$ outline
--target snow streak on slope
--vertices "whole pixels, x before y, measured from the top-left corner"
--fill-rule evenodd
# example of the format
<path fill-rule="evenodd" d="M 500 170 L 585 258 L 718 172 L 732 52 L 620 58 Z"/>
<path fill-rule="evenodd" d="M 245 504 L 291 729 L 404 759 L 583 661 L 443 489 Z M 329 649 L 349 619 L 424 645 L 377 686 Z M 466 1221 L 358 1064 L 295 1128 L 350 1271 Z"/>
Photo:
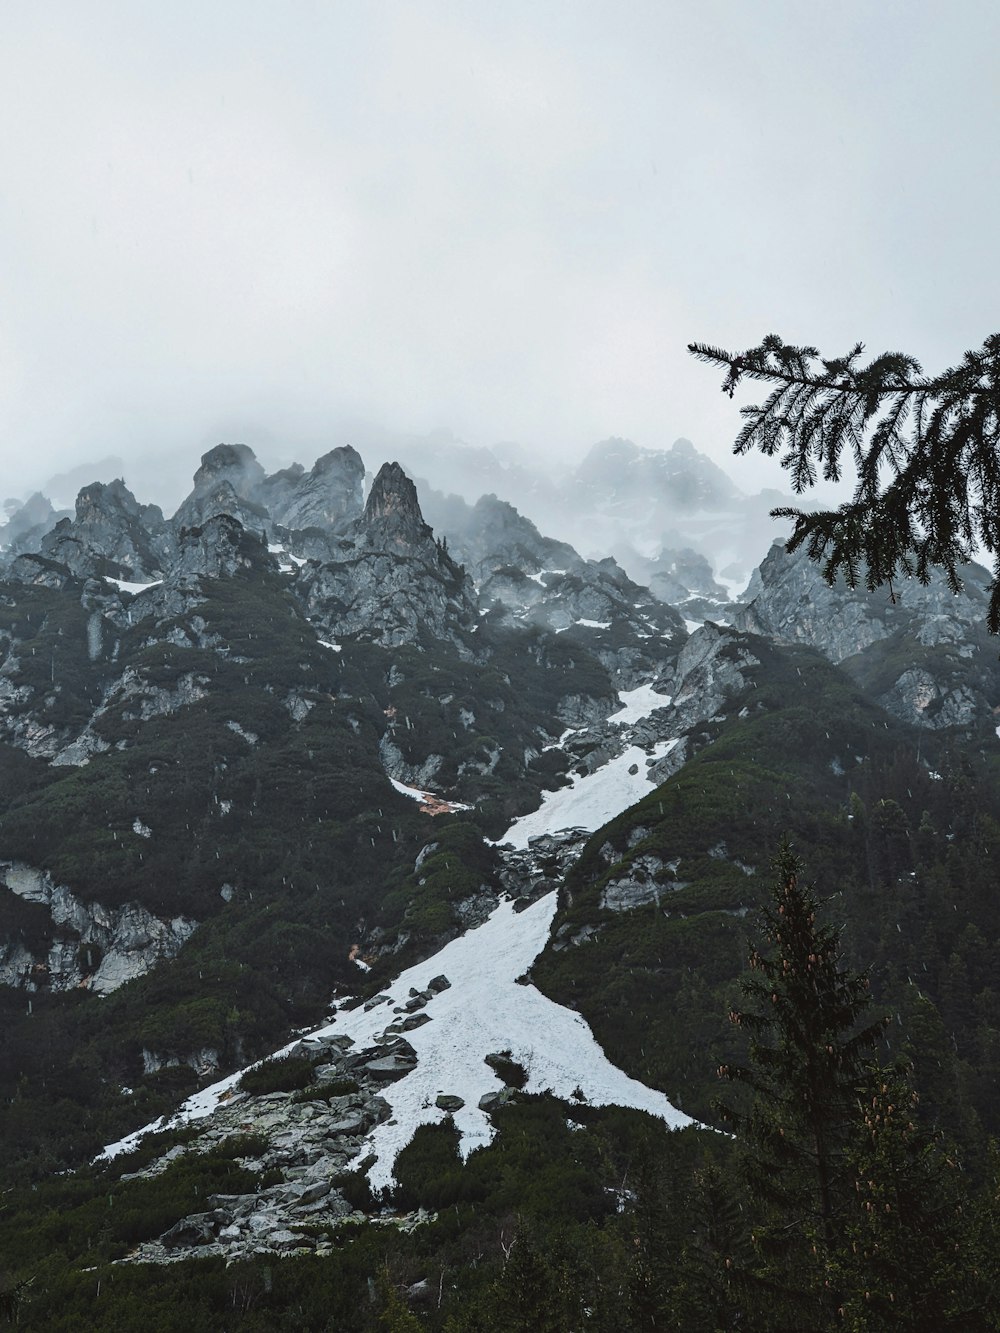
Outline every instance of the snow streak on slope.
<path fill-rule="evenodd" d="M 423 1011 L 432 1021 L 405 1034 L 419 1056 L 416 1069 L 383 1091 L 394 1115 L 370 1134 L 370 1149 L 379 1155 L 368 1176 L 376 1188 L 390 1183 L 394 1161 L 419 1124 L 443 1118 L 434 1101 L 441 1092 L 464 1098 L 465 1106 L 453 1114 L 464 1155 L 490 1141 L 494 1131 L 487 1115 L 477 1107 L 481 1097 L 504 1087 L 483 1057 L 505 1049 L 528 1071 L 527 1092 L 548 1090 L 569 1099 L 578 1088 L 591 1104 L 633 1106 L 660 1117 L 673 1128 L 692 1123 L 663 1096 L 624 1074 L 607 1060 L 583 1018 L 547 999 L 533 986 L 516 982 L 545 945 L 557 902 L 553 892 L 518 914 L 510 902 L 503 902 L 485 924 L 446 945 L 435 957 L 405 971 L 390 988 L 396 1006 L 408 998 L 410 987 L 421 992 L 438 973 L 447 977 L 452 987 L 434 996 Z M 369 1044 L 393 1016 L 387 1003 L 374 1010 L 342 1013 L 325 1032 L 350 1035 L 359 1047 Z"/>
<path fill-rule="evenodd" d="M 333 1022 L 312 1034 L 349 1036 L 358 1052 L 379 1045 L 412 991 L 428 993 L 430 979 L 444 974 L 451 986 L 432 995 L 420 1012 L 432 1020 L 404 1033 L 418 1057 L 416 1068 L 383 1090 L 393 1115 L 370 1133 L 358 1159 L 374 1151 L 378 1158 L 368 1174 L 374 1188 L 390 1184 L 396 1158 L 421 1123 L 439 1121 L 446 1113 L 434 1104 L 441 1093 L 459 1097 L 465 1104 L 453 1114 L 464 1155 L 493 1138 L 492 1123 L 477 1104 L 484 1095 L 504 1087 L 483 1057 L 505 1050 L 528 1071 L 528 1092 L 550 1090 L 566 1100 L 579 1091 L 591 1104 L 628 1106 L 647 1111 L 675 1128 L 694 1123 L 662 1095 L 628 1076 L 607 1059 L 582 1017 L 544 997 L 535 987 L 516 983 L 546 945 L 557 899 L 551 893 L 519 913 L 504 900 L 484 924 L 448 944 L 433 957 L 403 972 L 386 992 L 390 998 L 372 1008 L 341 1011 Z M 658 742 L 650 753 L 635 745 L 591 774 L 576 778 L 570 787 L 544 794 L 541 809 L 515 820 L 500 842 L 525 850 L 531 838 L 570 827 L 595 830 L 652 791 L 647 766 L 665 756 L 677 742 L 673 739 Z M 189 1098 L 171 1120 L 175 1125 L 208 1116 L 240 1079 L 241 1070 Z M 671 701 L 648 685 L 620 693 L 621 708 L 610 720 L 626 727 Z M 133 1149 L 144 1134 L 166 1127 L 164 1118 L 105 1148 L 103 1158 Z M 422 803 L 436 800 L 430 794 L 390 779 L 395 790 Z M 274 1054 L 279 1057 L 297 1047 L 297 1040 Z"/>
<path fill-rule="evenodd" d="M 121 590 L 131 594 L 136 595 L 150 588 L 158 586 L 161 580 L 156 580 L 149 582 L 141 582 L 127 581 L 122 579 L 106 576 L 105 581 L 113 584 Z"/>
<path fill-rule="evenodd" d="M 590 774 L 574 778 L 572 785 L 554 792 L 544 792 L 540 809 L 517 818 L 499 841 L 525 850 L 530 840 L 546 833 L 579 827 L 593 832 L 654 790 L 646 775 L 649 762 L 661 760 L 677 743 L 676 738 L 657 743 L 650 754 L 639 746 L 629 746 L 624 753 Z"/>
<path fill-rule="evenodd" d="M 503 902 L 484 924 L 450 943 L 430 959 L 403 972 L 388 990 L 391 1000 L 374 1008 L 344 1011 L 313 1035 L 343 1035 L 352 1038 L 358 1051 L 374 1045 L 397 1016 L 392 1011 L 409 998 L 410 989 L 426 991 L 429 981 L 441 973 L 452 985 L 431 998 L 423 1010 L 431 1021 L 404 1034 L 419 1056 L 415 1070 L 382 1090 L 393 1116 L 371 1132 L 359 1156 L 375 1151 L 378 1159 L 368 1174 L 374 1188 L 390 1184 L 395 1160 L 420 1123 L 442 1120 L 444 1113 L 434 1103 L 440 1093 L 460 1096 L 466 1104 L 454 1114 L 464 1155 L 490 1141 L 494 1132 L 489 1118 L 477 1105 L 484 1095 L 504 1087 L 483 1057 L 506 1049 L 528 1072 L 527 1092 L 550 1090 L 566 1100 L 579 1090 L 590 1104 L 631 1106 L 659 1117 L 673 1128 L 694 1123 L 659 1093 L 626 1075 L 606 1058 L 582 1017 L 544 997 L 534 986 L 517 983 L 546 943 L 557 901 L 553 892 L 518 914 L 511 902 Z M 171 1123 L 184 1123 L 208 1116 L 241 1076 L 237 1072 L 187 1099 Z M 143 1134 L 166 1127 L 163 1118 L 102 1151 L 104 1159 L 134 1148 Z M 291 1051 L 294 1042 L 275 1054 Z"/>

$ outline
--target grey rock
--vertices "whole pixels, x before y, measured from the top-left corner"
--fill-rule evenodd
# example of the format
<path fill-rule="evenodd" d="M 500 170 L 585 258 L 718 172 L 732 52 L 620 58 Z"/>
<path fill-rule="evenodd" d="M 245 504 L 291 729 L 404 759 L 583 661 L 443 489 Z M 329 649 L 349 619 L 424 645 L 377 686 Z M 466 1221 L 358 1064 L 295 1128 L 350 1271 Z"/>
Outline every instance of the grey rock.
<path fill-rule="evenodd" d="M 450 1113 L 462 1109 L 465 1104 L 464 1099 L 459 1096 L 451 1094 L 439 1094 L 435 1100 L 435 1104 L 438 1108 Z"/>
<path fill-rule="evenodd" d="M 489 1112 L 509 1103 L 515 1095 L 514 1089 L 506 1087 L 488 1093 L 481 1097 L 478 1104 L 480 1110 Z"/>
<path fill-rule="evenodd" d="M 202 1213 L 191 1215 L 179 1221 L 160 1237 L 160 1243 L 167 1248 L 175 1248 L 195 1246 L 202 1246 L 209 1243 L 215 1239 L 215 1219 L 213 1213 Z"/>

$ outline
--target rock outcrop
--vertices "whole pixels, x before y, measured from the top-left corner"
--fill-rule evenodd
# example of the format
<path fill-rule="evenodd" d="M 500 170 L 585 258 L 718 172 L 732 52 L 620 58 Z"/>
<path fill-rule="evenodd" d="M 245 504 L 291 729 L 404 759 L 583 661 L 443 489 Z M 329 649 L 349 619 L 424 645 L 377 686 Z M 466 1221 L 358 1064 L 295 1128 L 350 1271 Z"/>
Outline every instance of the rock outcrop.
<path fill-rule="evenodd" d="M 158 918 L 138 903 L 126 903 L 114 909 L 95 902 L 86 903 L 66 886 L 55 884 L 47 872 L 16 861 L 0 863 L 0 892 L 10 892 L 27 901 L 44 905 L 51 917 L 50 941 L 44 953 L 37 953 L 15 939 L 0 943 L 0 981 L 28 991 L 86 989 L 104 995 L 146 972 L 165 959 L 174 957 L 199 924 L 184 915 L 169 919 Z"/>
<path fill-rule="evenodd" d="M 384 464 L 373 484 L 363 516 L 341 544 L 338 558 L 302 568 L 295 585 L 296 595 L 301 598 L 309 618 L 326 637 L 363 637 L 388 646 L 420 642 L 426 637 L 448 642 L 468 654 L 467 639 L 478 619 L 470 581 L 423 520 L 414 485 L 397 463 Z"/>
<path fill-rule="evenodd" d="M 988 723 L 1000 699 L 1000 673 L 997 668 L 995 646 L 985 631 L 989 574 L 973 563 L 963 573 L 963 591 L 954 593 L 941 573 L 934 573 L 926 585 L 913 578 L 869 592 L 862 585 L 852 590 L 841 577 L 832 586 L 823 579 L 820 567 L 802 551 L 790 556 L 781 543 L 774 545 L 753 579 L 749 604 L 734 611 L 734 625 L 784 644 L 804 644 L 817 648 L 873 693 L 886 710 L 905 721 L 938 729 Z"/>

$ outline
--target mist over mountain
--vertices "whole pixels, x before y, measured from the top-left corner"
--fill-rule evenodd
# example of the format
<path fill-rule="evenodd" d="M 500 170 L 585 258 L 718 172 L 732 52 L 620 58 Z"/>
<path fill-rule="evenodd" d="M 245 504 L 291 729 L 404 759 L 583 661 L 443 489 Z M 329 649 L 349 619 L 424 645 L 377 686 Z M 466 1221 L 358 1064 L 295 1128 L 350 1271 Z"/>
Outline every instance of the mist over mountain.
<path fill-rule="evenodd" d="M 777 533 L 768 511 L 793 499 L 772 490 L 745 495 L 714 462 L 683 438 L 666 450 L 645 449 L 618 437 L 595 444 L 576 466 L 534 464 L 513 446 L 473 449 L 444 431 L 425 438 L 359 428 L 370 447 L 391 449 L 417 483 L 424 507 L 432 512 L 434 524 L 450 537 L 458 535 L 448 524 L 463 525 L 458 506 L 453 505 L 450 520 L 444 518 L 448 497 L 455 496 L 472 505 L 488 494 L 511 505 L 540 530 L 575 547 L 591 559 L 613 558 L 635 579 L 646 586 L 662 585 L 676 602 L 687 591 L 726 599 L 745 587 L 751 571 Z M 62 495 L 75 482 L 82 484 L 89 467 L 85 465 L 50 480 L 42 491 L 46 497 Z M 87 480 L 105 480 L 122 474 L 121 459 L 108 459 L 95 466 Z M 15 502 L 10 503 L 9 529 L 0 529 L 0 541 L 14 542 L 30 516 L 27 512 L 15 521 Z M 138 495 L 163 493 L 155 476 L 138 469 L 147 487 L 132 486 Z M 202 501 L 189 498 L 177 514 L 178 522 L 190 522 Z M 277 471 L 271 488 L 287 486 L 300 463 Z M 244 478 L 242 494 L 249 500 L 256 484 Z M 709 566 L 694 570 L 697 556 Z M 196 479 L 196 495 L 206 482 Z M 683 566 L 688 585 L 677 575 Z"/>

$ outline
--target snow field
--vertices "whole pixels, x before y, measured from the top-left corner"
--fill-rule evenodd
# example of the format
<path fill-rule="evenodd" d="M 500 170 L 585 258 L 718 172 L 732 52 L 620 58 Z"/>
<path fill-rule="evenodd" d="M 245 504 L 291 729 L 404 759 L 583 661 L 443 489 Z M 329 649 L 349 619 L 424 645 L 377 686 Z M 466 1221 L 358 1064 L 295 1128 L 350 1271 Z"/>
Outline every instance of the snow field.
<path fill-rule="evenodd" d="M 374 1189 L 391 1184 L 395 1160 L 420 1124 L 439 1121 L 447 1114 L 434 1104 L 441 1093 L 461 1097 L 465 1105 L 453 1114 L 464 1156 L 493 1139 L 492 1121 L 477 1105 L 483 1096 L 504 1086 L 483 1057 L 504 1050 L 528 1072 L 527 1092 L 550 1091 L 567 1100 L 579 1091 L 590 1104 L 628 1106 L 656 1115 L 672 1128 L 696 1123 L 675 1108 L 664 1095 L 629 1077 L 608 1060 L 582 1017 L 548 999 L 533 986 L 517 982 L 545 946 L 557 905 L 554 892 L 517 913 L 512 902 L 503 901 L 485 923 L 452 941 L 431 958 L 404 971 L 384 993 L 391 998 L 369 1009 L 341 1010 L 332 1021 L 311 1034 L 349 1036 L 359 1051 L 379 1043 L 412 991 L 425 992 L 431 979 L 444 974 L 451 986 L 433 996 L 420 1011 L 432 1020 L 401 1035 L 417 1053 L 417 1067 L 382 1090 L 392 1115 L 369 1134 L 355 1161 L 377 1154 L 368 1175 Z M 515 820 L 499 842 L 525 850 L 533 837 L 567 828 L 596 829 L 651 792 L 646 768 L 667 754 L 677 742 L 673 739 L 657 743 L 650 754 L 635 744 L 591 774 L 575 778 L 571 786 L 544 794 L 540 809 Z M 239 1070 L 189 1098 L 170 1119 L 163 1118 L 106 1147 L 99 1156 L 106 1159 L 133 1148 L 146 1133 L 209 1116 L 245 1072 Z M 671 700 L 645 685 L 619 693 L 621 707 L 609 720 L 631 726 Z M 425 803 L 431 794 L 390 779 L 397 792 Z M 298 1037 L 269 1058 L 285 1055 L 302 1039 Z"/>
<path fill-rule="evenodd" d="M 543 996 L 534 986 L 516 983 L 544 947 L 557 903 L 554 892 L 518 913 L 510 901 L 502 902 L 486 922 L 445 946 L 436 956 L 403 972 L 388 992 L 393 1000 L 368 1011 L 343 1012 L 319 1034 L 349 1035 L 360 1049 L 373 1043 L 395 1016 L 391 1010 L 409 998 L 410 989 L 425 991 L 430 980 L 441 973 L 451 982 L 450 988 L 435 995 L 423 1010 L 432 1020 L 404 1035 L 418 1055 L 417 1068 L 382 1091 L 392 1110 L 391 1118 L 374 1129 L 359 1157 L 374 1151 L 379 1158 L 368 1174 L 374 1189 L 391 1184 L 394 1161 L 419 1124 L 441 1120 L 445 1113 L 433 1104 L 440 1093 L 458 1095 L 466 1104 L 452 1116 L 461 1136 L 462 1156 L 491 1141 L 494 1131 L 488 1115 L 477 1107 L 480 1098 L 505 1086 L 484 1059 L 487 1054 L 505 1050 L 528 1071 L 527 1092 L 550 1091 L 568 1100 L 578 1088 L 590 1104 L 632 1106 L 659 1117 L 673 1128 L 693 1123 L 660 1094 L 624 1074 L 605 1057 L 584 1019 Z"/>
<path fill-rule="evenodd" d="M 676 738 L 656 743 L 650 755 L 639 746 L 629 746 L 624 753 L 590 774 L 574 778 L 571 786 L 543 794 L 541 808 L 515 820 L 506 833 L 498 840 L 498 844 L 512 844 L 516 849 L 526 850 L 530 840 L 546 833 L 577 827 L 594 831 L 654 790 L 647 777 L 647 765 L 664 757 L 677 743 Z"/>

